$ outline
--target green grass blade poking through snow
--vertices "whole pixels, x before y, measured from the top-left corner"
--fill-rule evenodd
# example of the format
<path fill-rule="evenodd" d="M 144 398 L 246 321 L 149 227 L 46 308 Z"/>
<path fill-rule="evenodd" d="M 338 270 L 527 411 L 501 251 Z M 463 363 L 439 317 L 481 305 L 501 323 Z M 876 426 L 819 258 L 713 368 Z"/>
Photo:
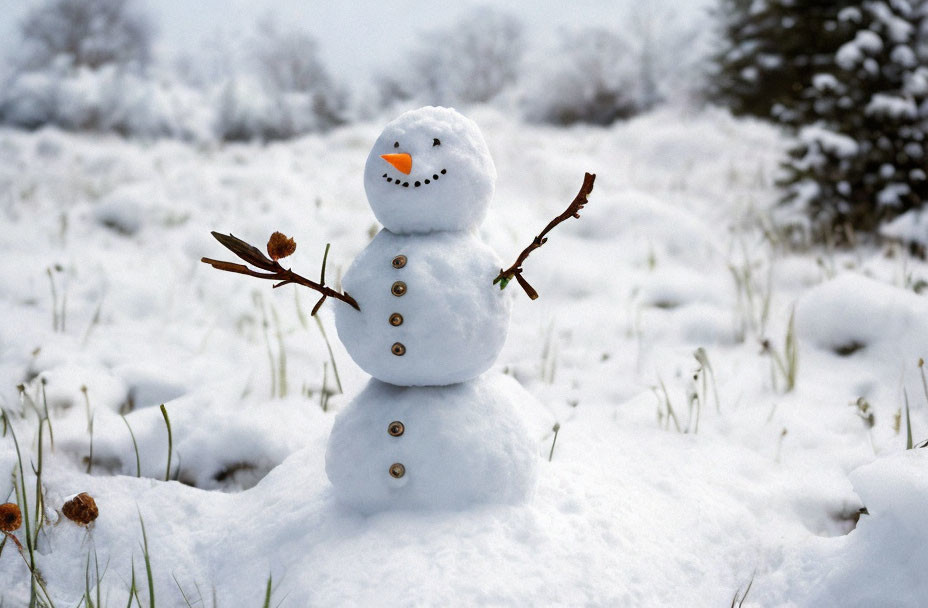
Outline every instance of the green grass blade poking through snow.
<path fill-rule="evenodd" d="M 160 409 L 166 425 L 168 438 L 168 446 L 167 463 L 165 477 L 165 481 L 170 481 L 170 476 L 171 464 L 172 448 L 173 444 L 172 439 L 172 431 L 170 422 L 167 411 L 164 404 L 162 402 Z"/>
<path fill-rule="evenodd" d="M 43 579 L 36 566 L 36 543 L 40 525 L 32 533 L 32 525 L 29 510 L 29 504 L 25 484 L 24 468 L 22 461 L 22 455 L 14 429 L 6 411 L 0 408 L 0 412 L 12 437 L 17 457 L 18 475 L 14 468 L 14 488 L 17 504 L 20 508 L 23 521 L 28 557 L 20 550 L 20 554 L 31 574 L 30 589 L 30 608 L 38 606 L 40 602 L 51 608 L 55 606 L 48 592 Z M 36 504 L 42 502 L 40 475 L 37 475 L 37 485 L 39 493 L 36 498 Z M 41 459 L 42 443 L 40 438 L 39 445 L 39 455 Z M 44 595 L 44 601 L 39 599 L 39 589 Z M 41 419 L 40 421 L 40 437 L 41 431 Z M 41 512 L 37 510 L 40 518 Z"/>
<path fill-rule="evenodd" d="M 556 422 L 552 428 L 553 432 L 553 438 L 552 443 L 549 454 L 549 462 L 551 462 L 553 458 L 553 454 L 555 447 L 556 442 L 560 428 L 560 424 Z"/>
<path fill-rule="evenodd" d="M 54 453 L 54 437 L 49 413 L 46 390 L 47 379 L 43 376 L 41 379 L 41 389 L 43 398 L 44 410 L 44 416 L 49 428 L 49 436 L 51 449 Z"/>
<path fill-rule="evenodd" d="M 344 393 L 337 368 L 333 351 L 331 345 L 321 321 L 318 316 L 314 316 L 315 321 L 320 332 L 325 342 L 329 356 L 339 394 L 343 394 Z"/>
<path fill-rule="evenodd" d="M 266 587 L 265 597 L 263 605 L 263 608 L 270 608 L 270 604 L 272 593 L 272 575 L 269 574 Z"/>
<path fill-rule="evenodd" d="M 149 601 L 150 608 L 156 608 L 155 593 L 153 579 L 153 574 L 147 539 L 147 535 L 142 515 L 139 510 L 138 514 L 143 538 L 142 548 L 145 564 L 148 583 Z"/>
<path fill-rule="evenodd" d="M 138 447 L 137 442 L 131 427 L 126 419 L 125 415 L 121 415 L 122 418 L 129 432 L 133 445 L 135 455 L 136 463 L 136 477 L 140 477 L 140 460 Z"/>
<path fill-rule="evenodd" d="M 188 608 L 192 608 L 192 605 L 185 592 L 183 588 L 176 577 L 176 573 L 172 572 L 172 577 L 177 587 L 180 592 L 185 603 Z"/>

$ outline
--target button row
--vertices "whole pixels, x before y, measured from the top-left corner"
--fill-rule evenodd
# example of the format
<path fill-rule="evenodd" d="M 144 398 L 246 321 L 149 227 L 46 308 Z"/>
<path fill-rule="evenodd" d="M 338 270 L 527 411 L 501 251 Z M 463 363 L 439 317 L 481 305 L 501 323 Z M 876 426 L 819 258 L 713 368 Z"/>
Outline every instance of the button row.
<path fill-rule="evenodd" d="M 399 421 L 393 421 L 388 426 L 388 433 L 393 437 L 399 437 L 403 435 L 405 431 L 405 427 L 403 423 Z M 389 473 L 393 478 L 398 479 L 404 476 L 406 471 L 405 466 L 401 463 L 393 463 L 389 469 Z"/>
<path fill-rule="evenodd" d="M 401 297 L 407 293 L 407 287 L 404 281 L 395 281 L 391 287 L 391 293 L 397 297 Z M 396 269 L 400 269 L 406 266 L 407 258 L 405 255 L 396 255 L 392 261 L 392 266 Z M 402 356 L 406 353 L 406 348 L 402 343 L 396 342 L 391 346 L 391 352 L 397 356 Z M 392 326 L 397 327 L 403 324 L 403 316 L 399 313 L 393 313 L 389 318 L 389 322 Z"/>

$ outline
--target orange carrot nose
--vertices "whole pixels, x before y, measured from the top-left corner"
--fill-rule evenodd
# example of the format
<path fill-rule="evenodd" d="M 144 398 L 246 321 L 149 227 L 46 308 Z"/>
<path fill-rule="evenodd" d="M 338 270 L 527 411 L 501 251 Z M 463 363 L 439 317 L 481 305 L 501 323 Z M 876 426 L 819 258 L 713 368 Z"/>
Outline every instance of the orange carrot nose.
<path fill-rule="evenodd" d="M 399 171 L 405 174 L 410 174 L 412 166 L 412 160 L 411 155 L 404 153 L 399 153 L 395 154 L 385 154 L 380 156 Z"/>

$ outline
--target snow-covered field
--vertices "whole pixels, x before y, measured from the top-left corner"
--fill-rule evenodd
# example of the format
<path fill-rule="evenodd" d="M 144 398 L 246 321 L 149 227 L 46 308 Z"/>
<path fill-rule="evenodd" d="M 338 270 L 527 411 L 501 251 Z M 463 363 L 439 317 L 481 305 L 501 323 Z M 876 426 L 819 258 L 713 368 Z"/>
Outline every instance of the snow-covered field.
<path fill-rule="evenodd" d="M 524 126 L 492 110 L 469 111 L 484 132 L 499 172 L 497 193 L 480 235 L 508 264 L 548 221 L 567 206 L 588 170 L 599 177 L 583 217 L 560 225 L 525 265 L 526 277 L 542 296 L 537 302 L 515 293 L 512 328 L 493 373 L 510 374 L 545 406 L 529 411 L 540 464 L 537 492 L 529 504 L 440 512 L 353 513 L 336 502 L 324 471 L 325 444 L 334 417 L 368 381 L 336 340 L 331 299 L 313 321 L 314 293 L 214 271 L 199 258 L 229 256 L 208 234 L 217 229 L 261 245 L 275 229 L 295 237 L 298 247 L 288 266 L 313 278 L 329 242 L 328 277 L 339 276 L 379 229 L 365 199 L 361 171 L 382 124 L 372 122 L 274 145 L 198 146 L 169 141 L 144 143 L 56 132 L 0 132 L 0 401 L 23 449 L 26 493 L 34 509 L 38 412 L 50 414 L 42 451 L 42 485 L 49 519 L 39 537 L 37 564 L 56 606 L 74 606 L 99 579 L 104 605 L 126 605 L 134 569 L 143 606 L 150 598 L 141 538 L 144 521 L 157 606 L 259 606 L 272 580 L 272 605 L 521 605 L 723 606 L 752 583 L 744 606 L 919 606 L 928 599 L 928 450 L 906 450 L 906 397 L 915 444 L 928 437 L 928 401 L 918 358 L 928 355 L 928 305 L 922 291 L 928 267 L 899 247 L 786 250 L 769 227 L 777 164 L 785 143 L 772 128 L 712 111 L 692 115 L 668 109 L 608 128 L 556 129 Z M 0 554 L 0 598 L 6 607 L 29 602 L 30 572 L 9 541 Z M 99 519 L 87 530 L 55 514 L 68 496 L 87 491 L 99 505 Z M 9 428 L 0 440 L 0 502 L 15 501 L 13 470 L 20 471 Z M 169 454 L 162 402 L 170 418 L 173 448 Z"/>

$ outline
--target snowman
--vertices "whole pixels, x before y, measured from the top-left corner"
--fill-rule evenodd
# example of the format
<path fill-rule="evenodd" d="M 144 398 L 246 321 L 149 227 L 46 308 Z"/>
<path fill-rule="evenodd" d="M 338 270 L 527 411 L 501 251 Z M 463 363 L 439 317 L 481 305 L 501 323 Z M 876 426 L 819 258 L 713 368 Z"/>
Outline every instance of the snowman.
<path fill-rule="evenodd" d="M 476 234 L 493 196 L 496 170 L 478 126 L 451 108 L 425 107 L 402 114 L 386 126 L 369 153 L 364 174 L 365 191 L 374 214 L 383 228 L 351 264 L 342 281 L 344 294 L 294 274 L 235 237 L 214 234 L 227 248 L 270 274 L 257 273 L 240 265 L 203 259 L 217 268 L 312 287 L 327 296 L 342 300 L 334 312 L 337 332 L 351 358 L 373 379 L 335 419 L 326 452 L 326 472 L 339 501 L 365 513 L 389 509 L 458 509 L 485 502 L 520 503 L 531 497 L 536 479 L 537 448 L 523 420 L 524 411 L 536 402 L 512 377 L 484 373 L 493 365 L 504 344 L 510 320 L 512 291 L 501 290 L 512 277 L 534 298 L 536 294 L 521 276 L 521 264 L 530 251 L 545 243 L 544 234 L 562 220 L 575 215 L 586 199 L 583 189 L 574 204 L 542 232 L 508 271 L 502 271 L 499 258 Z"/>

